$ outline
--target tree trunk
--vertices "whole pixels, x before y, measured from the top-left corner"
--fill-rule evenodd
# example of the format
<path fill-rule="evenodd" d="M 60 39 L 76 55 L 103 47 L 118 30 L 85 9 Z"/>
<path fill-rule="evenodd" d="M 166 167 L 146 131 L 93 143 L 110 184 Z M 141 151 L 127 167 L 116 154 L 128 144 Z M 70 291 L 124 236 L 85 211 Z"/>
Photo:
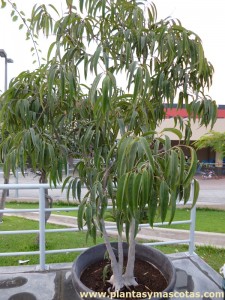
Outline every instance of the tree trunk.
<path fill-rule="evenodd" d="M 111 284 L 112 284 L 112 289 L 113 287 L 114 291 L 119 291 L 124 285 L 124 281 L 122 276 L 122 272 L 120 272 L 120 268 L 118 262 L 114 253 L 111 245 L 106 231 L 105 226 L 104 220 L 101 220 L 102 230 L 103 236 L 105 243 L 109 256 L 111 263 L 112 270 L 113 274 L 108 282 Z"/>
<path fill-rule="evenodd" d="M 119 232 L 118 235 L 118 257 L 119 271 L 122 275 L 123 274 L 123 270 L 124 258 L 123 250 L 122 237 Z"/>
<path fill-rule="evenodd" d="M 0 208 L 2 211 L 5 207 L 6 198 L 8 194 L 9 190 L 5 189 L 3 191 L 2 189 L 2 194 L 0 202 Z M 7 176 L 4 175 L 4 184 L 8 184 L 9 182 L 9 175 Z M 3 216 L 3 213 L 0 213 L 0 224 L 3 220 L 2 221 Z"/>
<path fill-rule="evenodd" d="M 45 208 L 52 208 L 52 204 L 53 200 L 48 194 L 48 189 L 45 189 Z M 39 181 L 39 183 L 48 183 L 47 176 L 46 178 L 46 174 L 43 170 L 41 173 L 41 175 Z M 52 212 L 49 211 L 45 212 L 45 223 L 47 223 L 47 222 L 50 217 L 51 213 Z"/>
<path fill-rule="evenodd" d="M 45 189 L 45 208 L 52 208 L 53 200 L 48 194 L 48 189 Z M 48 181 L 46 175 L 47 174 L 43 171 L 41 171 L 41 175 L 39 181 L 39 183 L 47 183 Z M 45 224 L 46 224 L 51 215 L 51 211 L 46 211 L 45 214 Z M 36 240 L 37 244 L 39 244 L 39 233 Z"/>
<path fill-rule="evenodd" d="M 136 246 L 135 237 L 135 232 L 136 222 L 134 218 L 132 218 L 130 227 L 129 240 L 129 244 L 128 257 L 126 269 L 125 274 L 123 275 L 125 286 L 137 286 L 138 284 L 135 279 L 134 274 L 135 255 L 135 244 Z"/>

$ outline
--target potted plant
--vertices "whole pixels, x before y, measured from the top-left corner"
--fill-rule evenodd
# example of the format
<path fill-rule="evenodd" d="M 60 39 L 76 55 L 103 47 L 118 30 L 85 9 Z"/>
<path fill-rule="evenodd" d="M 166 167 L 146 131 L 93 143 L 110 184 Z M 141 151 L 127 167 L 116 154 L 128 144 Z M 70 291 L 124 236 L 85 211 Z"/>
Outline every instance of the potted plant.
<path fill-rule="evenodd" d="M 111 285 L 111 291 L 120 291 L 125 287 L 129 289 L 138 285 L 134 274 L 136 237 L 143 213 L 147 207 L 149 223 L 152 227 L 157 214 L 163 223 L 170 207 L 170 222 L 175 214 L 177 199 L 184 199 L 185 203 L 190 197 L 191 182 L 194 180 L 194 204 L 197 200 L 199 189 L 198 181 L 193 178 L 196 171 L 197 161 L 195 150 L 188 145 L 191 133 L 189 121 L 184 121 L 179 115 L 175 119 L 175 125 L 185 130 L 184 142 L 173 147 L 167 133 L 171 132 L 183 140 L 182 132 L 175 128 L 166 128 L 161 132 L 157 133 L 157 126 L 164 119 L 167 107 L 171 107 L 178 95 L 178 109 L 185 103 L 190 118 L 199 119 L 201 125 L 214 124 L 216 115 L 216 106 L 214 101 L 204 96 L 204 88 L 210 85 L 213 69 L 205 57 L 200 38 L 194 33 L 184 28 L 178 20 L 168 19 L 157 21 L 155 4 L 139 3 L 132 1 L 81 1 L 79 9 L 82 13 L 84 3 L 86 16 L 76 15 L 75 19 L 71 16 L 69 28 L 76 39 L 74 48 L 67 45 L 70 50 L 79 51 L 77 63 L 83 62 L 84 75 L 87 79 L 90 70 L 95 76 L 92 84 L 86 87 L 89 92 L 75 103 L 78 109 L 75 114 L 76 126 L 74 130 L 74 136 L 81 161 L 76 167 L 79 176 L 75 178 L 67 178 L 64 184 L 68 183 L 80 200 L 78 215 L 78 225 L 80 229 L 87 225 L 87 235 L 95 240 L 97 231 L 102 233 L 105 243 L 104 247 L 92 249 L 78 259 L 79 263 L 75 262 L 73 270 L 74 285 L 82 291 L 84 287 L 79 277 L 95 258 L 98 263 L 107 249 L 111 264 L 112 275 L 108 281 Z M 118 241 L 117 246 L 110 243 L 105 224 L 105 216 L 108 205 L 112 205 L 112 215 L 117 225 Z M 83 183 L 87 189 L 86 195 L 81 200 L 80 190 Z M 190 162 L 185 164 L 184 148 L 189 151 Z M 129 246 L 123 246 L 122 237 L 124 231 Z M 126 253 L 127 261 L 124 269 L 124 253 Z M 57 25 L 61 29 L 65 20 Z M 74 9 L 71 5 L 69 13 Z M 65 54 L 64 59 L 68 59 Z"/>
<path fill-rule="evenodd" d="M 214 124 L 216 116 L 216 103 L 204 95 L 204 89 L 210 86 L 213 72 L 213 67 L 205 57 L 201 41 L 197 34 L 183 27 L 179 20 L 168 18 L 157 21 L 157 13 L 155 5 L 146 1 L 124 0 L 80 0 L 78 4 L 71 0 L 67 0 L 68 13 L 55 21 L 45 5 L 35 6 L 29 19 L 31 32 L 43 31 L 47 36 L 51 33 L 55 34 L 56 39 L 49 48 L 48 57 L 49 71 L 46 79 L 48 90 L 46 101 L 50 108 L 57 103 L 59 110 L 66 120 L 66 139 L 60 139 L 67 150 L 80 160 L 76 167 L 78 177 L 68 177 L 64 182 L 79 200 L 78 225 L 80 229 L 87 225 L 87 235 L 95 240 L 98 230 L 103 235 L 105 246 L 99 246 L 87 254 L 89 262 L 96 255 L 98 263 L 106 249 L 110 258 L 112 275 L 109 279 L 113 293 L 120 291 L 125 287 L 129 289 L 139 284 L 134 274 L 136 248 L 141 258 L 146 257 L 145 250 L 136 245 L 136 238 L 143 213 L 147 208 L 149 225 L 153 226 L 155 218 L 159 216 L 164 221 L 170 207 L 170 222 L 175 214 L 177 199 L 189 200 L 192 179 L 196 171 L 197 161 L 195 150 L 188 145 L 191 134 L 189 118 L 199 119 L 201 125 Z M 177 109 L 185 105 L 189 117 L 185 121 L 178 114 L 174 119 L 174 128 L 167 128 L 157 133 L 157 127 L 165 118 L 167 108 L 172 107 L 177 98 Z M 116 246 L 109 241 L 105 223 L 105 216 L 109 205 L 112 205 L 112 215 L 117 226 L 118 240 Z M 177 135 L 182 142 L 175 146 L 171 145 L 170 133 Z M 168 261 L 159 254 L 153 261 L 159 269 L 159 261 L 169 265 Z M 198 182 L 194 178 L 194 204 L 197 199 L 199 190 Z M 80 273 L 84 272 L 80 265 L 74 265 L 74 278 L 80 279 L 75 269 L 80 268 Z M 184 148 L 189 151 L 190 163 L 185 163 Z M 81 188 L 84 184 L 87 190 L 86 195 L 81 199 Z M 60 118 L 56 118 L 54 128 L 60 128 Z M 124 231 L 128 244 L 122 244 Z M 56 173 L 53 165 L 52 181 Z M 151 251 L 149 256 L 155 257 L 155 251 Z M 63 135 L 63 131 L 58 131 L 59 138 Z M 174 275 L 169 279 L 174 284 Z M 124 255 L 127 261 L 124 269 Z M 73 141 L 73 149 L 68 141 Z M 51 4 L 50 9 L 57 10 Z M 50 59 L 55 49 L 55 56 Z M 169 268 L 173 272 L 171 264 Z"/>

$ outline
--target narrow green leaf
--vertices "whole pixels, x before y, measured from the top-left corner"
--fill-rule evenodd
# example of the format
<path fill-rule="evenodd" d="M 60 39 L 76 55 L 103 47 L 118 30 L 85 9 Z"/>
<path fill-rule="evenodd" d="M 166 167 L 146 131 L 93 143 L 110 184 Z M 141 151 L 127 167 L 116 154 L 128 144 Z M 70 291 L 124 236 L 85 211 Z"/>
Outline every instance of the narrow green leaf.
<path fill-rule="evenodd" d="M 139 197 L 141 185 L 141 174 L 137 173 L 134 173 L 133 183 L 132 194 L 131 202 L 132 204 L 132 210 L 131 212 L 133 215 L 135 217 L 138 210 L 138 205 L 140 201 Z"/>
<path fill-rule="evenodd" d="M 179 155 L 180 169 L 179 180 L 182 185 L 183 183 L 183 181 L 185 169 L 185 157 L 183 152 L 182 149 L 178 148 L 179 150 Z"/>
<path fill-rule="evenodd" d="M 65 187 L 69 181 L 69 180 L 73 177 L 70 176 L 66 177 L 66 178 L 63 182 L 62 189 L 62 193 L 64 191 Z"/>
<path fill-rule="evenodd" d="M 196 203 L 199 195 L 199 192 L 200 188 L 198 180 L 197 181 L 194 177 L 193 184 L 193 189 L 194 187 L 193 196 L 193 200 L 192 207 L 195 206 Z"/>
<path fill-rule="evenodd" d="M 142 174 L 142 179 L 141 177 L 142 184 L 141 182 L 142 186 L 142 196 L 141 207 L 143 207 L 143 209 L 148 202 L 149 197 L 152 187 L 152 181 L 149 175 L 149 172 L 145 169 Z"/>
<path fill-rule="evenodd" d="M 78 215 L 77 219 L 78 223 L 78 228 L 81 229 L 83 228 L 84 210 L 85 212 L 85 202 L 84 202 L 80 204 L 78 210 Z"/>
<path fill-rule="evenodd" d="M 80 10 L 83 14 L 83 10 L 84 0 L 79 0 L 79 4 Z"/>
<path fill-rule="evenodd" d="M 104 73 L 101 73 L 97 75 L 94 80 L 92 84 L 91 88 L 89 92 L 89 96 L 91 103 L 94 103 L 95 95 L 96 94 L 98 85 L 103 74 Z"/>
<path fill-rule="evenodd" d="M 160 185 L 160 192 L 159 197 L 160 201 L 161 221 L 164 222 L 167 214 L 168 209 L 169 197 L 169 189 L 167 183 L 163 180 Z"/>
<path fill-rule="evenodd" d="M 91 59 L 90 69 L 92 73 L 93 69 L 94 69 L 96 76 L 97 74 L 97 68 L 98 62 L 102 49 L 103 48 L 99 45 L 96 50 Z"/>
<path fill-rule="evenodd" d="M 182 132 L 179 130 L 175 128 L 164 128 L 161 132 L 161 133 L 166 132 L 171 132 L 175 134 L 181 141 L 182 137 Z"/>
<path fill-rule="evenodd" d="M 120 118 L 117 118 L 117 121 L 119 125 L 120 129 L 120 134 L 122 137 L 125 133 L 125 127 L 124 120 Z"/>
<path fill-rule="evenodd" d="M 60 76 L 61 82 L 60 80 L 61 93 L 62 101 L 64 101 L 65 93 L 65 76 L 64 71 L 61 67 L 60 72 Z"/>
<path fill-rule="evenodd" d="M 138 143 L 134 140 L 129 146 L 129 148 L 127 150 L 127 154 L 128 160 L 127 162 L 128 170 L 132 170 L 133 169 L 135 165 L 135 161 L 137 154 L 138 147 Z"/>
<path fill-rule="evenodd" d="M 154 166 L 154 162 L 151 151 L 150 146 L 146 139 L 147 138 L 141 137 L 140 136 L 139 140 L 144 151 L 146 155 L 149 162 L 150 162 L 151 166 Z"/>
<path fill-rule="evenodd" d="M 87 204 L 85 212 L 85 219 L 87 224 L 88 230 L 91 230 L 92 226 L 92 208 L 90 204 Z"/>
<path fill-rule="evenodd" d="M 154 221 L 156 214 L 158 202 L 157 194 L 155 190 L 153 189 L 152 188 L 151 194 L 149 198 L 148 207 L 148 220 L 151 227 L 153 227 Z"/>
<path fill-rule="evenodd" d="M 178 168 L 178 158 L 177 153 L 173 150 L 171 151 L 170 162 L 170 185 L 173 190 L 174 188 L 179 182 L 177 182 Z"/>
<path fill-rule="evenodd" d="M 176 209 L 177 195 L 176 191 L 171 191 L 170 200 L 170 204 L 171 210 L 169 224 L 173 221 L 175 214 Z"/>
<path fill-rule="evenodd" d="M 134 85 L 133 100 L 134 103 L 136 101 L 139 90 L 142 83 L 142 69 L 140 66 L 137 70 L 136 75 L 135 73 Z"/>
<path fill-rule="evenodd" d="M 81 187 L 81 182 L 80 179 L 77 183 L 77 196 L 79 201 L 81 201 L 81 191 L 82 185 Z"/>
<path fill-rule="evenodd" d="M 107 76 L 103 79 L 102 84 L 102 96 L 103 94 L 102 101 L 102 108 L 104 114 L 109 106 L 109 96 L 111 88 L 110 84 L 111 84 L 110 78 Z"/>
<path fill-rule="evenodd" d="M 118 184 L 116 196 L 116 200 L 117 206 L 119 210 L 122 210 L 125 202 L 126 202 L 126 198 L 125 195 L 128 176 L 128 174 L 125 174 L 119 179 Z"/>
<path fill-rule="evenodd" d="M 127 89 L 128 87 L 128 91 L 129 91 L 131 84 L 133 80 L 133 78 L 134 72 L 136 68 L 137 62 L 132 62 L 129 67 L 130 77 L 129 75 L 128 85 Z"/>
<path fill-rule="evenodd" d="M 184 189 L 184 193 L 183 197 L 184 203 L 185 204 L 190 200 L 191 188 L 191 184 L 189 184 L 185 186 Z"/>
<path fill-rule="evenodd" d="M 186 185 L 190 184 L 191 181 L 196 172 L 197 166 L 197 157 L 195 149 L 191 147 L 187 147 L 190 149 L 191 155 L 191 160 L 188 172 L 184 181 L 185 186 Z"/>
<path fill-rule="evenodd" d="M 132 215 L 134 210 L 133 208 L 133 204 L 132 200 L 133 194 L 133 187 L 134 183 L 135 173 L 130 173 L 128 178 L 127 181 L 126 195 L 128 203 L 128 206 L 132 213 Z"/>
<path fill-rule="evenodd" d="M 126 137 L 120 141 L 118 149 L 118 159 L 117 163 L 118 175 L 119 177 L 126 173 L 126 158 L 125 160 L 126 155 L 126 151 L 129 144 L 130 143 L 131 143 L 133 139 L 130 137 Z"/>
<path fill-rule="evenodd" d="M 50 103 L 51 101 L 51 97 L 53 90 L 54 81 L 56 76 L 57 68 L 57 67 L 58 66 L 55 65 L 51 66 L 51 67 L 49 71 L 48 78 L 48 99 Z"/>
<path fill-rule="evenodd" d="M 111 176 L 108 177 L 107 185 L 108 193 L 112 200 L 114 197 L 114 195 L 113 184 Z"/>

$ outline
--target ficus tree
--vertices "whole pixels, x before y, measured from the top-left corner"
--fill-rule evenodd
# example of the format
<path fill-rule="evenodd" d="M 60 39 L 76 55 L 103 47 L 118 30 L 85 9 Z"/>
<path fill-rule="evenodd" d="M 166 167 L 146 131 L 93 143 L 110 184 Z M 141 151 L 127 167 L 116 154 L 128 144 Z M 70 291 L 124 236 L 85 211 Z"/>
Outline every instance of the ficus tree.
<path fill-rule="evenodd" d="M 214 68 L 206 59 L 201 40 L 197 34 L 183 27 L 179 20 L 169 18 L 158 20 L 156 6 L 151 2 L 130 0 L 82 0 L 78 1 L 66 0 L 67 13 L 57 20 L 41 6 L 35 6 L 32 12 L 29 29 L 34 35 L 42 31 L 47 35 L 55 33 L 55 40 L 51 45 L 48 52 L 48 75 L 45 80 L 48 87 L 47 99 L 49 107 L 62 101 L 65 105 L 58 115 L 71 114 L 68 125 L 70 140 L 74 141 L 73 153 L 81 159 L 77 167 L 78 177 L 69 177 L 64 181 L 64 185 L 69 184 L 74 196 L 79 199 L 78 226 L 82 229 L 85 223 L 88 229 L 87 235 L 95 239 L 98 230 L 102 233 L 111 262 L 113 274 L 109 281 L 115 291 L 119 290 L 125 286 L 134 286 L 138 284 L 134 277 L 135 249 L 135 240 L 142 217 L 143 211 L 148 211 L 149 225 L 153 226 L 155 218 L 159 215 L 163 223 L 170 207 L 170 222 L 175 214 L 177 199 L 184 199 L 185 204 L 189 199 L 192 180 L 196 170 L 197 162 L 195 150 L 188 145 L 191 131 L 189 123 L 178 116 L 174 120 L 181 130 L 185 129 L 185 136 L 176 128 L 166 128 L 161 132 L 157 132 L 157 127 L 166 116 L 166 109 L 178 101 L 177 107 L 186 106 L 189 118 L 198 119 L 201 125 L 214 124 L 216 117 L 216 102 L 204 95 L 204 89 L 210 87 Z M 114 253 L 109 241 L 105 224 L 105 216 L 109 202 L 113 205 L 112 214 L 117 225 L 118 235 L 118 257 Z M 129 247 L 127 264 L 124 270 L 122 239 L 122 232 L 125 232 Z M 175 133 L 183 142 L 172 148 L 170 139 L 166 134 L 169 130 Z M 190 164 L 186 165 L 183 151 L 184 147 L 189 149 L 191 159 Z M 194 178 L 194 204 L 197 199 L 199 190 L 198 182 Z M 87 187 L 87 193 L 82 199 L 80 192 L 82 183 Z M 57 66 L 66 71 L 61 73 L 55 71 Z M 37 91 L 42 91 L 42 85 L 38 83 Z M 56 91 L 56 97 L 48 97 L 52 92 Z M 49 134 L 51 144 L 54 139 L 54 135 Z M 66 148 L 71 149 L 69 144 L 64 141 Z M 72 104 L 66 105 L 68 98 Z M 57 171 L 56 165 L 51 166 Z"/>

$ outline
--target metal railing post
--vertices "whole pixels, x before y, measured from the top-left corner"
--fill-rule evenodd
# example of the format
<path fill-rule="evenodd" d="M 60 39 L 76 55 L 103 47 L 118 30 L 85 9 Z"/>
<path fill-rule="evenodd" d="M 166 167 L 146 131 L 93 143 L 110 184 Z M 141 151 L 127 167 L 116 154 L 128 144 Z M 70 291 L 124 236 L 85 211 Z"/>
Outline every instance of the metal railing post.
<path fill-rule="evenodd" d="M 19 177 L 18 179 L 19 175 L 18 168 L 16 170 L 16 184 L 20 183 L 19 182 Z M 17 188 L 15 191 L 15 197 L 18 198 L 19 196 L 19 191 Z"/>
<path fill-rule="evenodd" d="M 189 251 L 189 255 L 193 255 L 195 250 L 195 233 L 196 217 L 196 204 L 191 210 L 191 217 L 190 232 L 190 236 Z"/>
<path fill-rule="evenodd" d="M 41 271 L 42 271 L 46 270 L 45 259 L 45 189 L 42 187 L 40 187 L 39 190 L 39 249 L 40 253 L 39 260 L 39 266 Z"/>
<path fill-rule="evenodd" d="M 189 247 L 189 255 L 193 255 L 195 250 L 195 234 L 196 218 L 196 205 L 194 205 L 194 206 L 191 210 L 191 218 L 190 231 L 189 240 L 190 238 Z M 192 182 L 191 192 L 192 202 L 193 200 L 193 184 Z"/>
<path fill-rule="evenodd" d="M 68 161 L 67 163 L 67 173 L 66 175 L 68 178 L 69 174 L 69 168 L 70 166 Z"/>

